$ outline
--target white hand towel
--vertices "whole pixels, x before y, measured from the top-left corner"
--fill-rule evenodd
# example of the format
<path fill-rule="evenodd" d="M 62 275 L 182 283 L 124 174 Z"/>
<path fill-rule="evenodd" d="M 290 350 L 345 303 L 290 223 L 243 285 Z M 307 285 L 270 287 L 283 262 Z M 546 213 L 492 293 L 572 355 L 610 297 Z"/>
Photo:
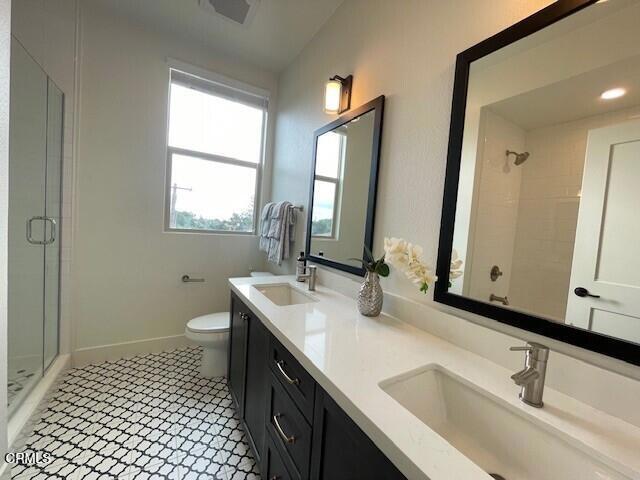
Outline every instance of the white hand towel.
<path fill-rule="evenodd" d="M 268 251 L 269 243 L 268 233 L 269 233 L 271 218 L 271 213 L 274 206 L 274 202 L 268 202 L 263 208 L 261 215 L 261 220 L 259 242 L 259 250 L 266 252 Z"/>
<path fill-rule="evenodd" d="M 267 252 L 269 262 L 280 265 L 285 258 L 289 258 L 290 250 L 290 243 L 293 239 L 292 230 L 292 222 L 295 223 L 294 212 L 291 203 L 287 201 L 275 203 L 272 209 L 268 236 L 269 240 L 269 244 Z"/>

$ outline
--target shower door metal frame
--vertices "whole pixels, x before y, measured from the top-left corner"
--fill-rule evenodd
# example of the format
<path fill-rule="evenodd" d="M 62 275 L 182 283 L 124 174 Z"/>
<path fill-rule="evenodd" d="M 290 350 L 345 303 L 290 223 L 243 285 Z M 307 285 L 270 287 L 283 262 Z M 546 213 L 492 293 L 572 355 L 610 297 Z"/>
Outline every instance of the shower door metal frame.
<path fill-rule="evenodd" d="M 42 346 L 43 360 L 43 377 L 60 354 L 60 340 L 62 271 L 61 265 L 62 249 L 62 209 L 64 189 L 63 190 L 64 176 L 64 156 L 65 102 L 66 96 L 64 92 L 48 75 L 45 70 L 48 79 L 47 90 L 47 134 L 49 123 L 49 100 L 51 83 L 61 92 L 61 105 L 60 114 L 61 118 L 60 129 L 60 152 L 59 173 L 60 177 L 58 193 L 59 197 L 59 218 L 57 222 L 48 215 L 46 210 L 49 191 L 47 187 L 47 181 L 49 170 L 49 149 L 48 134 L 46 143 L 45 180 L 45 214 L 44 216 L 45 222 L 50 222 L 52 230 L 51 241 L 44 244 L 43 273 L 43 320 L 42 324 L 43 332 L 43 342 Z M 58 241 L 56 251 L 58 258 L 58 266 L 57 279 L 58 280 L 56 322 L 57 323 L 56 354 L 48 365 L 45 364 L 46 360 L 45 352 L 46 338 L 46 289 L 47 247 L 55 242 L 56 238 Z M 46 225 L 43 233 L 46 233 Z"/>

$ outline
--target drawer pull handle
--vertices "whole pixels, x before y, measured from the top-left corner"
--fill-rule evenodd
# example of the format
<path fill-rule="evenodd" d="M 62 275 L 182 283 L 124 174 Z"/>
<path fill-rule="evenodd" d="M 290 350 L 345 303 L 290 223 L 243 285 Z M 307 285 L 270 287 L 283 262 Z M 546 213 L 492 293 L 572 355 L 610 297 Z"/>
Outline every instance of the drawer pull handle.
<path fill-rule="evenodd" d="M 284 442 L 288 444 L 293 444 L 296 440 L 294 436 L 287 436 L 285 432 L 283 430 L 278 420 L 282 415 L 278 413 L 278 414 L 273 415 L 272 419 L 273 419 L 274 426 L 277 432 Z"/>
<path fill-rule="evenodd" d="M 240 318 L 245 321 L 249 320 L 249 318 L 248 314 L 241 312 L 240 311 L 239 316 Z"/>
<path fill-rule="evenodd" d="M 285 371 L 283 367 L 285 362 L 281 360 L 276 362 L 276 365 L 278 369 L 288 383 L 292 385 L 299 385 L 301 381 L 297 378 L 293 378 L 293 380 Z"/>

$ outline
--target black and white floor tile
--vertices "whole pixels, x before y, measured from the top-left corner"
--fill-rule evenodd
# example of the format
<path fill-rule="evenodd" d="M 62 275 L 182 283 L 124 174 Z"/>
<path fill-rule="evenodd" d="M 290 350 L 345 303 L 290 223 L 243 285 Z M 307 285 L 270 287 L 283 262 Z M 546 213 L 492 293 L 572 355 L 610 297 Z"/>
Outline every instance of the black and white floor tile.
<path fill-rule="evenodd" d="M 53 460 L 46 466 L 17 467 L 12 468 L 12 479 L 165 479 L 260 480 L 259 471 L 236 413 L 224 378 L 204 379 L 199 376 L 198 367 L 201 351 L 197 348 L 187 348 L 160 354 L 153 354 L 70 370 L 42 412 L 30 436 L 26 439 L 23 449 L 51 453 Z"/>

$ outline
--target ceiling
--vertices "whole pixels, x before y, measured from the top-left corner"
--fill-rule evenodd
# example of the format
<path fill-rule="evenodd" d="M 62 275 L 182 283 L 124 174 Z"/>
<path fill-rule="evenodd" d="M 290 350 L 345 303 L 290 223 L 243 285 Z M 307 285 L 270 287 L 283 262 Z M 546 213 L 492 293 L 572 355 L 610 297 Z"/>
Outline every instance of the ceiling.
<path fill-rule="evenodd" d="M 95 0 L 106 8 L 172 34 L 191 39 L 215 51 L 244 61 L 273 72 L 278 72 L 285 68 L 299 53 L 341 4 L 345 0 L 260 0 L 254 17 L 245 25 L 241 25 L 207 12 L 198 5 L 198 0 Z"/>
<path fill-rule="evenodd" d="M 526 130 L 570 121 L 590 116 L 615 111 L 640 105 L 640 55 L 587 72 L 489 105 L 491 110 Z M 620 86 L 628 91 L 626 95 L 614 100 L 601 100 L 600 95 L 603 91 Z"/>

